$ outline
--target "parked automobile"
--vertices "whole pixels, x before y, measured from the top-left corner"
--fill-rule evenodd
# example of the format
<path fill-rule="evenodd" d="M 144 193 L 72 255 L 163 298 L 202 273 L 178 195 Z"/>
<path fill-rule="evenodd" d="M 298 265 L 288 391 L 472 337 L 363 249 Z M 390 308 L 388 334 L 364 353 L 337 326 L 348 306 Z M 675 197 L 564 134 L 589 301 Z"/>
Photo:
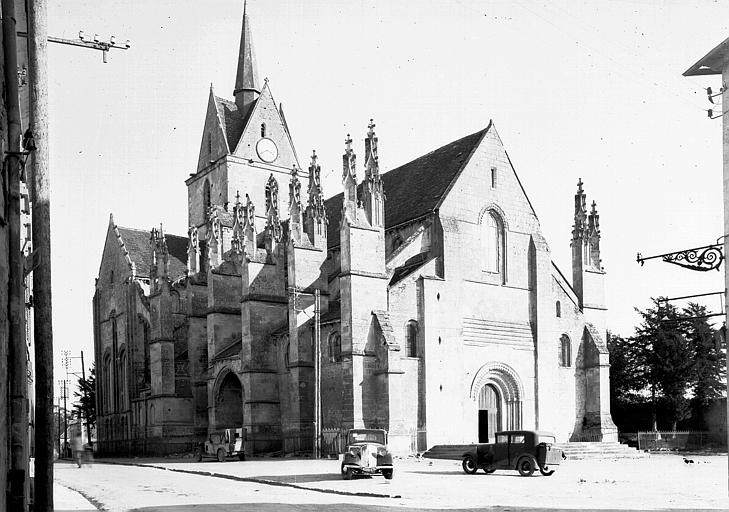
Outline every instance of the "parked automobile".
<path fill-rule="evenodd" d="M 521 476 L 531 476 L 537 468 L 543 476 L 551 476 L 565 457 L 561 449 L 554 446 L 555 442 L 555 435 L 547 432 L 516 430 L 495 432 L 495 443 L 479 444 L 473 449 L 463 454 L 462 468 L 466 474 L 475 474 L 479 468 L 489 475 L 498 469 L 517 470 Z"/>
<path fill-rule="evenodd" d="M 216 458 L 218 462 L 225 462 L 228 457 L 237 457 L 241 461 L 245 460 L 245 450 L 244 446 L 245 436 L 245 429 L 240 428 L 228 429 L 210 433 L 207 440 L 203 443 L 199 443 L 195 448 L 194 458 L 199 462 L 206 458 Z"/>
<path fill-rule="evenodd" d="M 394 470 L 392 456 L 387 447 L 387 431 L 380 429 L 352 429 L 348 431 L 346 447 L 341 466 L 342 479 L 349 480 L 355 475 L 367 475 L 382 474 L 385 479 L 392 479 Z"/>

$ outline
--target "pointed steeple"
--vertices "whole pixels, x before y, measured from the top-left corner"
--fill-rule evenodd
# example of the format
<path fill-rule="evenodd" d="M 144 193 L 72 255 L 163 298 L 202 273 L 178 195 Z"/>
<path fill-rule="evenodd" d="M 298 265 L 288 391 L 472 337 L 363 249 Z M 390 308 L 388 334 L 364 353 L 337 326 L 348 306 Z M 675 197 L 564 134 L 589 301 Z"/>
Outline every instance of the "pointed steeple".
<path fill-rule="evenodd" d="M 258 79 L 258 75 L 251 33 L 250 24 L 246 11 L 246 2 L 244 2 L 244 8 L 242 29 L 236 79 L 234 93 L 235 102 L 239 112 L 243 114 L 250 105 L 258 98 L 260 91 Z"/>

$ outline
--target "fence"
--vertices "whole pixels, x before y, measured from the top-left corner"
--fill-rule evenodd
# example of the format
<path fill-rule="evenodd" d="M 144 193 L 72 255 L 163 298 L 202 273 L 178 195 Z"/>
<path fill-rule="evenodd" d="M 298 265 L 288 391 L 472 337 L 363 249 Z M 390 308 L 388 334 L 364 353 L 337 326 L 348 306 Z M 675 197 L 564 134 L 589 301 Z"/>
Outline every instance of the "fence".
<path fill-rule="evenodd" d="M 697 431 L 649 431 L 647 432 L 638 432 L 638 447 L 640 450 L 655 451 L 680 451 L 714 449 L 722 447 L 726 447 L 726 440 L 723 435 L 709 432 Z"/>

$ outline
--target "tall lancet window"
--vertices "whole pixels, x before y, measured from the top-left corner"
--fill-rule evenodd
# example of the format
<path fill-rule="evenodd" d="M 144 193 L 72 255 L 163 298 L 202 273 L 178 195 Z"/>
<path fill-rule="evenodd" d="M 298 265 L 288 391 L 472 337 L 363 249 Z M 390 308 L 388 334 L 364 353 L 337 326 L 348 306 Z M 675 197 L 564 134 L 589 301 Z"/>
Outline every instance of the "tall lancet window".
<path fill-rule="evenodd" d="M 205 216 L 208 210 L 211 205 L 211 186 L 210 181 L 206 180 L 203 186 L 203 205 Z"/>
<path fill-rule="evenodd" d="M 504 271 L 504 233 L 503 224 L 500 218 L 493 212 L 487 212 L 484 216 L 481 225 L 482 265 L 482 269 L 487 272 L 502 274 Z"/>

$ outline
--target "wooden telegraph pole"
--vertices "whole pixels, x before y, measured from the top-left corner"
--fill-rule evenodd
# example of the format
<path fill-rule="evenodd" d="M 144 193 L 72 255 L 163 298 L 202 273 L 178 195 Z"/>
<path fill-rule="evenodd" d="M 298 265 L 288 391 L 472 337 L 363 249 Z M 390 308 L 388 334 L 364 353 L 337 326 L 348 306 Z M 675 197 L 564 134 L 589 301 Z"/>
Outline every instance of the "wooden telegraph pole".
<path fill-rule="evenodd" d="M 34 331 L 35 383 L 35 460 L 34 511 L 52 511 L 54 507 L 53 492 L 53 398 L 54 394 L 51 271 L 50 197 L 48 136 L 47 23 L 47 11 L 46 0 L 27 0 L 28 46 L 28 59 L 30 94 L 30 126 L 36 145 L 31 161 L 32 245 L 35 256 L 33 266 Z"/>
<path fill-rule="evenodd" d="M 28 449 L 28 406 L 27 353 L 24 330 L 25 314 L 25 301 L 23 284 L 24 270 L 20 244 L 20 179 L 25 160 L 21 145 L 21 118 L 18 91 L 16 25 L 14 0 L 2 0 L 2 19 L 5 67 L 4 72 L 8 127 L 8 143 L 3 162 L 6 171 L 9 268 L 9 286 L 7 291 L 9 306 L 9 362 L 10 428 L 10 461 L 8 506 L 10 510 L 27 511 L 28 507 L 27 485 L 29 456 Z"/>

